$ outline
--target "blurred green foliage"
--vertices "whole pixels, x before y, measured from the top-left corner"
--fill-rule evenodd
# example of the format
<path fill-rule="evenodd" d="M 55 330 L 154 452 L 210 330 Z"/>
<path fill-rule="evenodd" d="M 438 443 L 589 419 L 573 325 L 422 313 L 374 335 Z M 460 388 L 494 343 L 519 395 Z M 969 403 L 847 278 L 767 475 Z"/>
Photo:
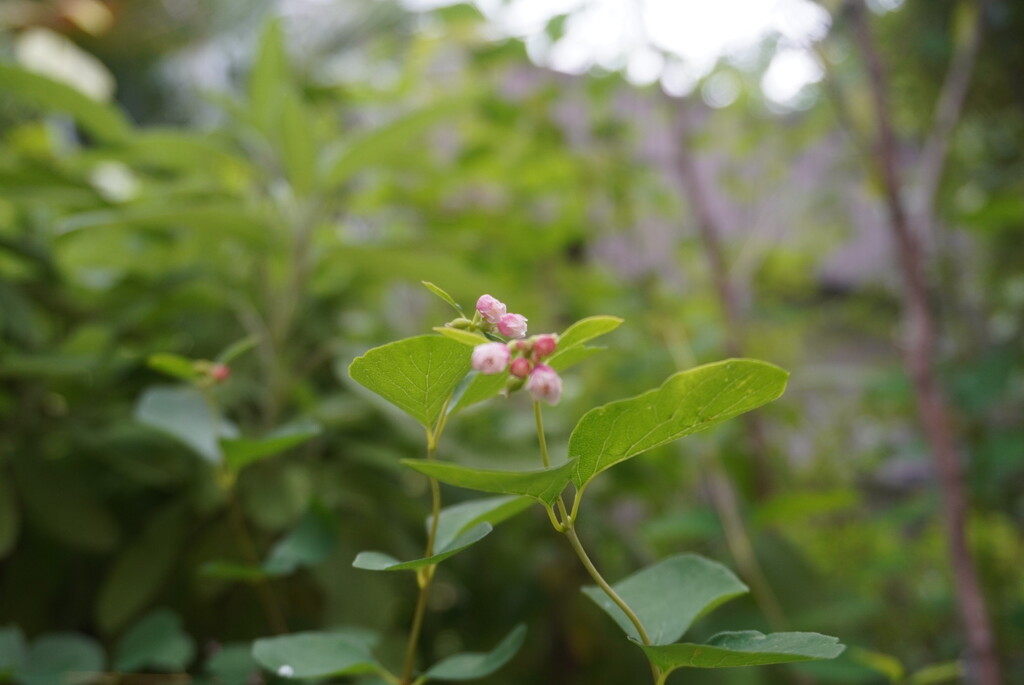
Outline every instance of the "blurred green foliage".
<path fill-rule="evenodd" d="M 362 625 L 382 632 L 381 654 L 398 659 L 415 595 L 400 579 L 351 568 L 357 550 L 374 547 L 417 558 L 427 482 L 398 461 L 421 456 L 421 432 L 347 379 L 344 369 L 365 348 L 441 325 L 452 313 L 418 284 L 435 281 L 465 304 L 490 291 L 529 313 L 532 331 L 559 330 L 583 316 L 607 312 L 627 319 L 603 354 L 567 372 L 565 400 L 548 418 L 553 451 L 564 450 L 569 431 L 586 408 L 652 387 L 676 369 L 722 358 L 724 332 L 705 254 L 689 226 L 693 209 L 641 150 L 650 126 L 619 105 L 637 97 L 658 120 L 673 103 L 612 76 L 551 77 L 530 66 L 520 43 L 486 40 L 474 12 L 460 6 L 431 15 L 435 31 L 406 31 L 407 14 L 390 6 L 347 38 L 377 71 L 334 84 L 288 51 L 279 22 L 267 22 L 242 78 L 211 97 L 217 115 L 188 123 L 143 103 L 173 100 L 152 72 L 179 40 L 151 41 L 135 19 L 120 17 L 115 41 L 77 37 L 114 67 L 127 111 L 5 61 L 0 68 L 0 622 L 0 678 L 51 684 L 56 669 L 190 672 L 209 685 L 244 685 L 254 670 L 247 643 L 276 631 Z M 691 550 L 739 567 L 718 487 L 731 484 L 757 560 L 790 628 L 827 631 L 860 648 L 799 672 L 821 683 L 947 682 L 960 676 L 962 650 L 936 497 L 894 341 L 899 298 L 886 283 L 869 279 L 836 285 L 822 277 L 824 258 L 859 227 L 841 188 L 873 196 L 845 149 L 812 190 L 788 186 L 787 167 L 822 144 L 842 149 L 827 101 L 788 115 L 768 113 L 755 95 L 756 77 L 739 72 L 745 90 L 735 105 L 705 116 L 694 142 L 717 160 L 715 186 L 734 206 L 756 209 L 768 196 L 791 196 L 791 232 L 774 242 L 738 226 L 726 243 L 746 296 L 747 353 L 792 370 L 790 393 L 765 412 L 776 491 L 760 496 L 741 427 L 729 426 L 622 466 L 590 488 L 593 528 L 582 530 L 608 578 L 618 579 L 656 558 Z M 1024 422 L 1024 318 L 1021 55 L 1024 8 L 1009 0 L 990 3 L 990 28 L 941 197 L 945 228 L 934 244 L 944 379 L 955 403 L 972 496 L 971 534 L 1008 673 L 1024 671 Z M 457 651 L 491 648 L 519 621 L 530 626 L 521 654 L 487 682 L 622 683 L 643 667 L 642 654 L 604 648 L 618 630 L 575 590 L 585 578 L 538 515 L 524 516 L 445 566 L 424 629 L 430 663 Z M 951 42 L 952 2 L 914 3 L 878 19 L 899 97 L 896 113 L 910 135 L 926 129 Z M 526 468 L 534 454 L 528 407 L 497 399 L 460 414 L 441 448 L 456 462 Z M 205 390 L 217 411 L 176 426 L 172 404 L 188 391 L 150 365 L 155 353 L 207 361 L 250 336 L 257 345 L 232 361 L 230 379 Z M 743 599 L 697 624 L 702 639 L 731 624 L 769 629 L 763 608 Z M 789 683 L 795 671 L 776 667 L 687 673 L 692 683 Z M 665 225 L 672 238 L 645 264 L 643 224 Z M 867 99 L 851 57 L 835 64 L 856 105 Z M 839 56 L 849 51 L 841 33 L 826 42 Z"/>

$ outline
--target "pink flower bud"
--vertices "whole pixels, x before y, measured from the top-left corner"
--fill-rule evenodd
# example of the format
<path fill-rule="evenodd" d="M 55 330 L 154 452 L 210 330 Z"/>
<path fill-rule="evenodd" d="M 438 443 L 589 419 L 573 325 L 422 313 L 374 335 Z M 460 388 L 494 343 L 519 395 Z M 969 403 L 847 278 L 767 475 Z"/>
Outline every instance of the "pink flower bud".
<path fill-rule="evenodd" d="M 536 401 L 545 401 L 553 406 L 558 403 L 562 390 L 562 381 L 559 375 L 551 368 L 543 364 L 538 364 L 531 373 L 525 387 Z"/>
<path fill-rule="evenodd" d="M 209 376 L 215 381 L 219 383 L 227 380 L 231 373 L 230 367 L 221 363 L 214 363 L 209 370 Z"/>
<path fill-rule="evenodd" d="M 504 314 L 497 323 L 498 329 L 501 334 L 511 338 L 525 338 L 527 327 L 527 319 L 523 316 L 519 314 Z"/>
<path fill-rule="evenodd" d="M 553 334 L 545 334 L 537 337 L 534 343 L 533 351 L 536 359 L 542 359 L 547 357 L 554 353 L 557 348 L 557 336 Z"/>
<path fill-rule="evenodd" d="M 471 359 L 472 367 L 479 372 L 486 375 L 494 375 L 503 372 L 508 365 L 510 354 L 508 347 L 502 342 L 490 342 L 475 346 Z"/>
<path fill-rule="evenodd" d="M 505 304 L 488 294 L 483 294 L 478 300 L 476 304 L 476 308 L 487 322 L 497 325 L 502 317 L 506 314 L 507 310 Z"/>
<path fill-rule="evenodd" d="M 531 371 L 532 365 L 529 360 L 523 357 L 518 357 L 511 362 L 510 373 L 514 376 L 521 379 L 527 377 Z"/>

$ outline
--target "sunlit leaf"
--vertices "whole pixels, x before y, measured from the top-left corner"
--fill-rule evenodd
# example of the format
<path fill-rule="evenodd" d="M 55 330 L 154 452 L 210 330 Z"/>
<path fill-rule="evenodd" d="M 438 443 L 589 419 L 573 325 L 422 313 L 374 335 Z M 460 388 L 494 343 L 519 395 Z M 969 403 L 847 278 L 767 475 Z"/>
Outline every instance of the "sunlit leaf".
<path fill-rule="evenodd" d="M 785 389 L 788 373 L 771 364 L 750 359 L 733 359 L 702 366 L 673 375 L 660 387 L 635 397 L 610 403 L 592 410 L 583 416 L 570 437 L 568 453 L 575 465 L 572 479 L 579 489 L 587 485 L 595 476 L 617 464 L 651 449 L 712 426 L 776 399 Z"/>
<path fill-rule="evenodd" d="M 507 663 L 520 649 L 526 634 L 526 625 L 518 625 L 493 650 L 485 653 L 469 653 L 457 654 L 444 659 L 427 670 L 424 675 L 428 680 L 438 680 L 457 681 L 483 678 L 495 672 Z"/>
<path fill-rule="evenodd" d="M 568 483 L 574 466 L 571 462 L 549 469 L 526 471 L 502 471 L 472 468 L 446 462 L 405 459 L 402 463 L 419 472 L 451 485 L 486 492 L 529 496 L 548 505 L 552 504 Z"/>
<path fill-rule="evenodd" d="M 460 343 L 473 347 L 490 341 L 487 337 L 478 332 L 443 326 L 433 327 L 433 330 Z"/>
<path fill-rule="evenodd" d="M 595 338 L 612 332 L 622 324 L 623 319 L 617 317 L 604 315 L 588 317 L 574 323 L 559 336 L 558 343 L 559 349 L 567 349 L 587 342 Z"/>
<path fill-rule="evenodd" d="M 728 569 L 722 565 L 694 554 L 681 554 L 664 559 L 626 578 L 613 586 L 616 592 L 635 612 L 653 644 L 658 645 L 673 643 L 685 634 L 693 622 L 724 602 L 748 592 L 748 588 Z M 583 587 L 583 592 L 613 618 L 631 639 L 639 641 L 640 637 L 635 627 L 617 605 L 597 586 Z"/>

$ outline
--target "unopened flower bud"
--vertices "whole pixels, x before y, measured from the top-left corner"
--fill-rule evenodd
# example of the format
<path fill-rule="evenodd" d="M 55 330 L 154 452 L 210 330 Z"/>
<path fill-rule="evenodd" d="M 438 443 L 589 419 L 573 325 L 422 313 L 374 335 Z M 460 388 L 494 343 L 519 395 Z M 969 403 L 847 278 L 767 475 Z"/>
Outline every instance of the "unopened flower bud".
<path fill-rule="evenodd" d="M 498 330 L 501 334 L 511 338 L 524 338 L 527 330 L 527 319 L 523 316 L 519 314 L 504 314 L 497 323 Z"/>
<path fill-rule="evenodd" d="M 483 294 L 478 300 L 476 304 L 476 309 L 483 317 L 488 322 L 495 325 L 499 324 L 502 317 L 506 315 L 507 309 L 505 304 L 488 294 Z"/>
<path fill-rule="evenodd" d="M 471 359 L 472 367 L 479 372 L 486 375 L 494 375 L 503 372 L 508 365 L 510 354 L 508 346 L 500 342 L 490 342 L 475 346 Z"/>
<path fill-rule="evenodd" d="M 526 378 L 530 373 L 532 366 L 529 360 L 523 357 L 518 357 L 511 362 L 510 373 L 517 378 Z"/>
<path fill-rule="evenodd" d="M 537 364 L 531 373 L 525 387 L 536 401 L 544 401 L 552 405 L 558 404 L 562 390 L 562 381 L 559 375 L 551 368 L 543 364 Z"/>
<path fill-rule="evenodd" d="M 215 363 L 210 366 L 208 373 L 210 377 L 216 382 L 220 383 L 226 381 L 229 377 L 231 373 L 230 367 L 228 365 L 221 363 Z"/>
<path fill-rule="evenodd" d="M 533 351 L 535 358 L 539 360 L 547 357 L 554 353 L 557 348 L 557 336 L 553 334 L 545 334 L 537 337 L 534 342 Z"/>

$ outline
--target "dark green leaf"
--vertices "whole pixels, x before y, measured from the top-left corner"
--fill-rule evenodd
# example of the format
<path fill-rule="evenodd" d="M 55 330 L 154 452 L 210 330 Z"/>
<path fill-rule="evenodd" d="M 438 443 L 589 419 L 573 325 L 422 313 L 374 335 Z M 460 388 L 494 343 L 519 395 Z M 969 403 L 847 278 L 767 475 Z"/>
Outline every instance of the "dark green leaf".
<path fill-rule="evenodd" d="M 29 652 L 25 667 L 17 674 L 20 685 L 82 685 L 95 681 L 98 674 L 104 671 L 105 660 L 102 648 L 95 640 L 75 633 L 51 633 L 36 639 Z"/>
<path fill-rule="evenodd" d="M 424 677 L 431 680 L 471 680 L 485 677 L 495 672 L 507 663 L 519 650 L 526 635 L 526 625 L 520 625 L 515 628 L 490 652 L 457 654 L 442 660 L 426 671 Z"/>
<path fill-rule="evenodd" d="M 435 546 L 435 553 L 428 557 L 402 562 L 387 554 L 374 551 L 365 551 L 359 553 L 353 563 L 354 567 L 366 570 L 385 571 L 392 571 L 415 570 L 426 566 L 435 565 L 471 546 L 485 537 L 494 529 L 489 523 L 480 523 L 452 539 L 445 547 Z"/>
<path fill-rule="evenodd" d="M 574 467 L 571 461 L 555 468 L 529 471 L 501 471 L 472 468 L 444 462 L 406 459 L 401 462 L 419 472 L 451 485 L 486 492 L 528 496 L 538 500 L 547 505 L 551 505 L 568 483 Z"/>
<path fill-rule="evenodd" d="M 617 464 L 651 449 L 712 426 L 776 399 L 785 389 L 788 374 L 776 366 L 756 360 L 733 359 L 699 367 L 673 375 L 660 387 L 635 397 L 618 401 L 593 409 L 583 416 L 570 437 L 569 456 L 576 464 L 572 480 L 581 489 L 597 475 Z"/>
<path fill-rule="evenodd" d="M 748 588 L 728 569 L 722 565 L 694 554 L 682 554 L 667 558 L 631 575 L 613 586 L 616 591 L 634 611 L 647 632 L 652 644 L 659 645 L 670 644 L 682 637 L 694 621 L 724 602 L 748 592 Z M 583 587 L 583 592 L 609 614 L 632 639 L 639 641 L 640 637 L 633 625 L 619 607 L 597 586 Z"/>
<path fill-rule="evenodd" d="M 313 566 L 321 562 L 329 556 L 335 545 L 336 539 L 335 523 L 329 512 L 320 504 L 314 503 L 300 521 L 296 528 L 274 545 L 263 565 L 264 570 L 270 575 L 286 575 L 301 567 Z"/>
<path fill-rule="evenodd" d="M 381 668 L 370 652 L 370 646 L 364 641 L 356 638 L 349 632 L 305 632 L 284 636 L 255 640 L 251 653 L 260 666 L 281 676 L 300 679 L 369 673 L 377 671 Z"/>
<path fill-rule="evenodd" d="M 0 473 L 0 560 L 6 557 L 14 548 L 17 541 L 20 525 L 20 512 L 10 478 L 6 473 Z"/>
<path fill-rule="evenodd" d="M 183 630 L 181 618 L 170 610 L 162 609 L 150 613 L 139 621 L 121 638 L 115 651 L 115 669 L 124 672 L 132 672 L 152 669 L 173 672 L 184 671 L 194 658 L 196 650 L 195 641 Z"/>
<path fill-rule="evenodd" d="M 0 629 L 0 681 L 3 681 L 4 674 L 11 674 L 23 668 L 27 658 L 28 649 L 25 639 L 20 629 L 16 626 L 9 626 Z"/>
<path fill-rule="evenodd" d="M 245 685 L 252 681 L 252 677 L 259 667 L 251 655 L 252 647 L 247 644 L 229 644 L 224 646 L 206 662 L 205 671 L 216 678 L 217 685 Z"/>
<path fill-rule="evenodd" d="M 763 634 L 756 631 L 721 632 L 711 638 L 707 644 L 678 644 L 655 646 L 641 646 L 650 661 L 667 673 L 683 667 L 700 668 L 714 668 L 752 666 L 836 658 L 845 648 L 836 638 L 816 633 L 799 632 Z"/>
<path fill-rule="evenodd" d="M 471 350 L 466 346 L 442 336 L 428 335 L 405 339 L 369 350 L 362 356 L 355 359 L 349 367 L 351 377 L 407 413 L 429 429 L 438 421 L 445 403 L 470 369 Z"/>

